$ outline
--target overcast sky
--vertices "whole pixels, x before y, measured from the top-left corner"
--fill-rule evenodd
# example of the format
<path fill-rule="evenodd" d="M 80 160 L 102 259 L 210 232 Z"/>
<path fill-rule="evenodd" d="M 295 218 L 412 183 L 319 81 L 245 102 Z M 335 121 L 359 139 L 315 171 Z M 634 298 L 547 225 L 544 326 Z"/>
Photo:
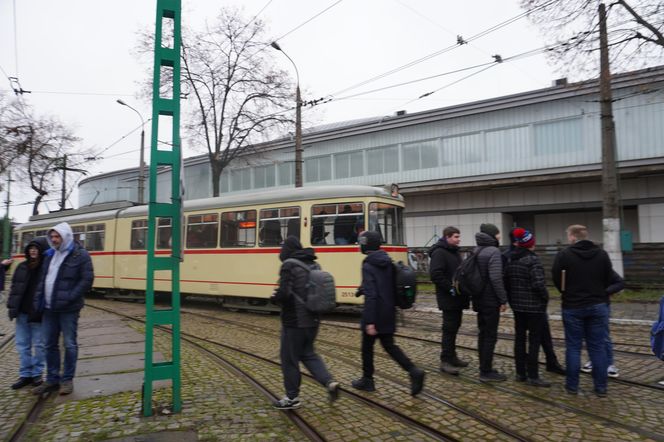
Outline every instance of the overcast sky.
<path fill-rule="evenodd" d="M 24 89 L 34 92 L 23 97 L 38 113 L 55 115 L 82 139 L 82 146 L 101 151 L 140 124 L 139 116 L 114 101 L 120 98 L 133 105 L 148 119 L 151 115 L 151 104 L 138 98 L 139 84 L 150 74 L 134 53 L 139 30 L 154 30 L 155 0 L 115 0 L 111 2 L 96 0 L 0 0 L 0 65 L 9 76 L 17 76 Z M 305 100 L 331 95 L 370 78 L 455 44 L 457 34 L 467 39 L 523 12 L 516 0 L 477 0 L 470 2 L 431 0 L 245 0 L 241 1 L 187 0 L 183 2 L 183 22 L 199 28 L 214 19 L 221 5 L 238 5 L 249 19 L 265 8 L 258 17 L 266 23 L 268 35 L 275 39 L 289 33 L 278 42 L 298 66 Z M 541 54 L 501 64 L 448 87 L 443 87 L 475 71 L 468 71 L 317 106 L 316 113 L 305 116 L 308 120 L 323 123 L 392 114 L 397 110 L 420 111 L 546 87 L 558 76 Z M 340 97 L 438 74 L 491 61 L 495 53 L 505 58 L 544 46 L 543 40 L 535 27 L 524 18 L 472 42 L 392 75 L 336 96 Z M 91 175 L 138 165 L 139 132 L 134 132 L 103 153 L 104 160 L 89 167 Z M 25 205 L 13 205 L 12 216 L 19 221 L 26 221 L 32 207 Z M 35 198 L 28 191 L 12 195 L 13 204 L 25 203 Z M 284 55 L 274 52 L 284 69 L 291 71 L 292 67 Z M 185 156 L 203 153 L 200 147 L 185 145 Z M 0 79 L 0 91 L 9 92 L 9 84 L 3 75 Z M 40 211 L 55 210 L 58 202 L 50 202 Z M 298 29 L 294 29 L 328 7 L 327 11 Z M 417 100 L 422 94 L 438 89 L 434 95 Z M 77 205 L 77 197 L 74 193 L 70 204 Z"/>

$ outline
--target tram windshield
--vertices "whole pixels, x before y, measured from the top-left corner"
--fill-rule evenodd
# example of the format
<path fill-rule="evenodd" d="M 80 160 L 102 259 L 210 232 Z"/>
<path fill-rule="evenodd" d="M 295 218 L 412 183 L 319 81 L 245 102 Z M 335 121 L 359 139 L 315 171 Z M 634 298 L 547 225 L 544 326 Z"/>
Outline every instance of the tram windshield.
<path fill-rule="evenodd" d="M 394 245 L 405 245 L 403 230 L 403 208 L 398 206 L 384 203 L 369 203 L 369 230 L 378 232 L 381 236 L 381 240 L 383 244 Z"/>

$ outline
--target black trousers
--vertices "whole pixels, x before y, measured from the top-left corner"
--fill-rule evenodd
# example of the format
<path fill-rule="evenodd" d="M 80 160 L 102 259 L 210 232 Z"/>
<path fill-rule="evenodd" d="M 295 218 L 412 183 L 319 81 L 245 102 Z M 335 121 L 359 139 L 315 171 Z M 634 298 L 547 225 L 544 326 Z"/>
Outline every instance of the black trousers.
<path fill-rule="evenodd" d="M 462 322 L 463 310 L 459 309 L 451 309 L 449 310 L 443 309 L 442 316 L 442 329 L 441 352 L 440 360 L 444 362 L 451 362 L 456 356 L 456 340 L 457 334 Z"/>
<path fill-rule="evenodd" d="M 493 369 L 492 365 L 495 346 L 497 339 L 497 334 L 500 317 L 500 312 L 499 307 L 479 307 L 477 314 L 477 322 L 479 330 L 478 343 L 478 350 L 480 365 L 480 373 L 490 373 Z"/>
<path fill-rule="evenodd" d="M 552 340 L 552 336 L 548 319 L 548 315 L 545 314 L 543 328 L 541 338 L 541 346 L 545 356 L 547 368 L 548 367 L 554 366 L 559 364 L 554 348 Z"/>
<path fill-rule="evenodd" d="M 376 339 L 379 339 L 384 350 L 405 370 L 409 372 L 415 367 L 412 362 L 394 342 L 394 338 L 393 334 L 388 334 L 368 335 L 363 329 L 361 346 L 362 352 L 362 360 L 363 376 L 367 378 L 373 378 L 374 370 L 374 346 Z"/>
<path fill-rule="evenodd" d="M 333 379 L 321 358 L 316 354 L 313 345 L 318 331 L 318 327 L 306 328 L 299 328 L 283 327 L 281 335 L 281 347 L 280 351 L 281 365 L 286 393 L 289 398 L 293 399 L 298 396 L 301 382 L 301 375 L 299 363 L 302 362 L 315 379 L 323 385 L 327 385 Z"/>
<path fill-rule="evenodd" d="M 546 313 L 536 313 L 520 312 L 514 311 L 515 331 L 514 352 L 516 369 L 517 376 L 527 376 L 528 378 L 535 379 L 539 377 L 538 368 L 538 363 L 539 349 L 543 332 Z"/>

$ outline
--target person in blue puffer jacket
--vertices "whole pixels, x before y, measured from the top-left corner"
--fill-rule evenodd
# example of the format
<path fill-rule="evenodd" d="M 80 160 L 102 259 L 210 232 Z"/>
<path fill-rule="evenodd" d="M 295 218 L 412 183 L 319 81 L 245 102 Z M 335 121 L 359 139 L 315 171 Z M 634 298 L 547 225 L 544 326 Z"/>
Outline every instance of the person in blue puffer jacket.
<path fill-rule="evenodd" d="M 34 298 L 35 310 L 43 313 L 42 320 L 42 328 L 46 353 L 47 371 L 46 382 L 32 390 L 37 395 L 60 389 L 60 394 L 70 394 L 73 390 L 73 378 L 75 374 L 78 352 L 77 336 L 78 320 L 84 304 L 84 297 L 92 288 L 94 273 L 91 257 L 81 245 L 74 241 L 72 228 L 64 221 L 48 231 L 47 240 L 51 249 L 46 253 L 43 265 L 43 273 Z M 60 376 L 60 359 L 59 338 L 62 333 L 64 344 L 64 370 Z"/>

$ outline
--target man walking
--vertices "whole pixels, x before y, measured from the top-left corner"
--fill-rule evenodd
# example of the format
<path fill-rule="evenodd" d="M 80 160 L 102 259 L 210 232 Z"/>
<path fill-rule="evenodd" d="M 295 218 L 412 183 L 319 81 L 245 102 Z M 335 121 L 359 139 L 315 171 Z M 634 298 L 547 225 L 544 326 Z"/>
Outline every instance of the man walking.
<path fill-rule="evenodd" d="M 62 222 L 46 233 L 50 248 L 45 255 L 41 280 L 35 295 L 35 311 L 43 312 L 42 321 L 42 329 L 46 355 L 47 371 L 46 382 L 32 390 L 35 395 L 60 390 L 60 394 L 65 395 L 73 392 L 73 379 L 75 374 L 78 353 L 77 332 L 80 311 L 84 305 L 84 297 L 91 289 L 94 278 L 92 261 L 87 251 L 74 241 L 72 230 L 68 223 Z M 60 375 L 60 364 L 61 358 L 59 346 L 60 333 L 63 337 L 64 347 L 64 372 Z"/>
<path fill-rule="evenodd" d="M 469 307 L 469 297 L 465 294 L 457 293 L 452 284 L 454 274 L 461 262 L 461 257 L 459 253 L 460 231 L 456 227 L 448 226 L 443 231 L 443 237 L 429 249 L 430 263 L 430 277 L 436 288 L 436 298 L 438 307 L 442 312 L 442 332 L 440 364 L 440 370 L 448 374 L 459 375 L 459 369 L 468 366 L 468 362 L 459 359 L 456 352 L 456 337 L 462 322 L 463 310 Z"/>
<path fill-rule="evenodd" d="M 380 249 L 381 235 L 374 231 L 363 231 L 359 237 L 359 241 L 361 252 L 367 255 L 362 264 L 362 280 L 360 291 L 365 297 L 361 323 L 362 333 L 362 364 L 363 376 L 351 383 L 354 388 L 366 391 L 375 391 L 375 385 L 373 377 L 374 371 L 374 347 L 376 339 L 379 339 L 384 349 L 401 367 L 409 373 L 411 384 L 411 395 L 417 395 L 423 387 L 425 372 L 414 365 L 411 361 L 394 342 L 394 334 L 396 330 L 395 305 L 394 270 L 392 262 L 386 252 Z"/>
<path fill-rule="evenodd" d="M 581 346 L 584 339 L 591 359 L 594 391 L 600 398 L 607 395 L 607 366 L 606 341 L 608 337 L 608 306 L 609 296 L 605 290 L 610 284 L 613 270 L 609 255 L 588 239 L 588 229 L 581 225 L 570 225 L 566 231 L 570 246 L 558 253 L 555 259 L 552 270 L 553 282 L 562 295 L 562 310 L 566 344 L 566 391 L 571 394 L 578 394 Z"/>
<path fill-rule="evenodd" d="M 486 223 L 480 226 L 480 231 L 476 235 L 476 247 L 473 253 L 477 254 L 477 261 L 481 275 L 485 283 L 482 292 L 477 299 L 473 298 L 473 308 L 477 313 L 477 322 L 479 330 L 478 343 L 478 349 L 480 365 L 480 374 L 479 378 L 481 382 L 501 382 L 507 379 L 505 375 L 493 369 L 492 363 L 497 336 L 500 314 L 506 310 L 507 298 L 503 280 L 503 260 L 501 252 L 498 248 L 500 237 L 500 230 L 493 224 Z"/>

